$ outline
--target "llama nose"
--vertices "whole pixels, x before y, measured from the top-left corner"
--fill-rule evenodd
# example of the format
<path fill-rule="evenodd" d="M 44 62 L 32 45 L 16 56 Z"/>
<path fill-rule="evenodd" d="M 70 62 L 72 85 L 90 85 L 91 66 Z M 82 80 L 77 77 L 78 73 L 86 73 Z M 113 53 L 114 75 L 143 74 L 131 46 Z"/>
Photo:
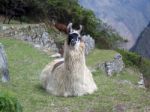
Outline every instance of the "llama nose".
<path fill-rule="evenodd" d="M 76 42 L 76 41 L 72 39 L 71 41 L 71 45 L 74 46 L 75 46 Z"/>

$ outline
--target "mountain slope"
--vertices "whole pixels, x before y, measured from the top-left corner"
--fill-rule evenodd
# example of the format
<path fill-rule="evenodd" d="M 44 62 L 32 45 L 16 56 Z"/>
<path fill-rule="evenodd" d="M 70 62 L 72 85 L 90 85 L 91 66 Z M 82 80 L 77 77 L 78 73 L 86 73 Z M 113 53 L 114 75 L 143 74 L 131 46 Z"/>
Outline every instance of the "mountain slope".
<path fill-rule="evenodd" d="M 149 24 L 140 35 L 135 45 L 132 49 L 132 51 L 134 51 L 143 56 L 147 58 L 150 58 L 150 49 L 149 51 L 150 47 L 150 22 Z"/>
<path fill-rule="evenodd" d="M 128 48 L 131 48 L 132 46 L 135 42 L 138 36 L 145 27 L 146 27 L 150 20 L 150 13 L 149 15 L 150 9 L 150 1 L 146 0 L 79 0 L 80 4 L 86 8 L 92 9 L 95 13 L 97 17 L 102 19 L 102 20 L 110 25 L 120 33 L 123 37 L 128 39 L 129 41 Z"/>

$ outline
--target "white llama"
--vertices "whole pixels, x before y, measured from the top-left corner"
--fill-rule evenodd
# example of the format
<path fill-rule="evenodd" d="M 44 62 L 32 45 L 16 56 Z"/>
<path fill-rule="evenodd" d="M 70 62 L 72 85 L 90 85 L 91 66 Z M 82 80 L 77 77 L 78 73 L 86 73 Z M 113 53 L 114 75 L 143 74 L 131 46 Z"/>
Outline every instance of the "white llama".
<path fill-rule="evenodd" d="M 62 61 L 54 61 L 48 64 L 43 70 L 40 77 L 43 87 L 50 93 L 57 96 L 66 96 L 64 97 L 71 96 L 81 96 L 87 94 L 91 94 L 98 89 L 92 77 L 92 75 L 90 71 L 87 67 L 85 61 L 85 47 L 84 43 L 81 38 L 80 33 L 82 29 L 82 27 L 80 24 L 80 28 L 81 29 L 77 30 L 72 29 L 72 23 L 70 23 L 67 28 L 68 32 L 68 37 L 64 45 L 64 62 Z"/>

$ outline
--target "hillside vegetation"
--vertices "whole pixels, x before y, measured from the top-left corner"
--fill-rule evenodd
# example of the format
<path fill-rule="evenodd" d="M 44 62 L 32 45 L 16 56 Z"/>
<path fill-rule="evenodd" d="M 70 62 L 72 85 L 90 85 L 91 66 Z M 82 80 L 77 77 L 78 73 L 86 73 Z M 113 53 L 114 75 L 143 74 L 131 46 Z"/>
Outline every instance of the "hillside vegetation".
<path fill-rule="evenodd" d="M 78 0 L 3 0 L 1 1 L 0 2 L 0 15 L 2 15 L 6 16 L 6 13 L 8 13 L 8 17 L 12 15 L 14 13 L 19 14 L 24 22 L 29 23 L 41 22 L 45 22 L 48 26 L 53 20 L 57 23 L 62 23 L 66 25 L 70 22 L 73 22 L 75 28 L 78 28 L 79 24 L 81 24 L 84 26 L 82 34 L 89 34 L 94 38 L 95 38 L 99 48 L 106 48 L 106 49 L 110 48 L 115 47 L 114 44 L 116 41 L 120 41 L 122 40 L 120 36 L 109 26 L 108 25 L 103 23 L 100 19 L 97 19 L 94 13 L 90 10 L 86 9 L 79 5 Z M 16 19 L 20 19 L 18 18 L 13 18 Z"/>
<path fill-rule="evenodd" d="M 53 96 L 47 93 L 41 86 L 39 79 L 39 74 L 46 64 L 52 60 L 49 56 L 37 50 L 30 45 L 24 42 L 17 40 L 0 38 L 0 43 L 4 44 L 8 58 L 10 71 L 11 81 L 7 84 L 0 83 L 0 91 L 9 91 L 14 93 L 15 97 L 17 97 L 19 101 L 23 107 L 23 111 L 26 112 L 81 112 L 110 112 L 115 111 L 116 108 L 121 105 L 126 108 L 127 111 L 132 112 L 142 112 L 148 108 L 149 108 L 150 102 L 149 97 L 150 99 L 150 93 L 143 89 L 137 87 L 136 85 L 138 78 L 138 73 L 130 69 L 127 69 L 120 74 L 115 77 L 108 77 L 101 71 L 97 71 L 92 74 L 94 78 L 98 87 L 98 91 L 91 95 L 87 95 L 82 97 L 74 97 L 66 98 Z M 88 66 L 94 66 L 96 59 L 102 62 L 105 60 L 112 59 L 116 51 L 107 50 L 101 50 L 95 49 L 87 58 L 87 62 Z M 121 80 L 127 80 L 131 80 L 132 84 L 122 83 Z"/>

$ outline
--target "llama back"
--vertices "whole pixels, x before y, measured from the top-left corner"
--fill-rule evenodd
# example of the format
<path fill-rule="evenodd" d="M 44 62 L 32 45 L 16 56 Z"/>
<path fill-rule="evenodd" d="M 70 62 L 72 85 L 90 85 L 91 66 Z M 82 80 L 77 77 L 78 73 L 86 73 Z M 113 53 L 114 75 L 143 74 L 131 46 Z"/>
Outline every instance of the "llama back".
<path fill-rule="evenodd" d="M 54 67 L 59 61 L 60 60 L 55 60 L 51 62 L 47 65 L 46 66 L 42 71 L 40 76 L 40 80 L 42 84 L 43 88 L 45 88 L 46 89 L 48 84 L 48 80 L 51 75 L 52 75 L 51 72 L 53 71 Z"/>

